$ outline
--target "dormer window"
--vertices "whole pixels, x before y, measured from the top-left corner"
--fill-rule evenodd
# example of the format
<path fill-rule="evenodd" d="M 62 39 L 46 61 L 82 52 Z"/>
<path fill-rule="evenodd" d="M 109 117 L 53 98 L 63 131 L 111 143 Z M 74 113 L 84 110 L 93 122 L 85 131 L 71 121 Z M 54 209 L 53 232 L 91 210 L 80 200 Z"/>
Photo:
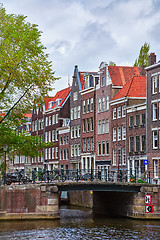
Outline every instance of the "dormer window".
<path fill-rule="evenodd" d="M 53 106 L 55 102 L 54 101 L 50 101 L 52 102 L 49 102 L 49 108 L 50 110 Z"/>
<path fill-rule="evenodd" d="M 56 106 L 57 108 L 60 104 L 62 100 L 63 99 L 57 99 L 56 102 Z"/>

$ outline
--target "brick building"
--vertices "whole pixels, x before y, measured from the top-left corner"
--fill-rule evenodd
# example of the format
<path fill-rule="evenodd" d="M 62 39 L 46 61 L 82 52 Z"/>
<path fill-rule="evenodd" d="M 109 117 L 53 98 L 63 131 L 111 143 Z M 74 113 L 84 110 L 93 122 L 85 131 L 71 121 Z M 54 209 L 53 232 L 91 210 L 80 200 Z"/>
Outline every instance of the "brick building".
<path fill-rule="evenodd" d="M 160 171 L 160 65 L 159 61 L 157 64 L 156 59 L 156 55 L 152 52 L 149 57 L 149 65 L 146 69 L 147 73 L 147 121 L 147 154 L 149 162 L 149 169 L 151 172 L 152 177 L 154 178 L 154 182 L 157 184 Z"/>
<path fill-rule="evenodd" d="M 96 85 L 98 82 L 98 73 L 90 73 L 92 72 L 85 74 L 85 80 L 84 89 L 80 91 L 81 95 L 81 145 L 81 169 L 86 170 L 90 169 L 94 170 L 96 166 L 95 161 L 96 141 L 96 100 L 95 102 L 96 94 Z"/>
<path fill-rule="evenodd" d="M 111 130 L 112 128 L 112 169 L 119 170 L 124 170 L 122 169 L 130 170 L 130 173 L 134 174 L 136 168 L 140 178 L 141 173 L 144 173 L 145 169 L 143 160 L 147 159 L 146 152 L 145 124 L 146 100 L 146 76 L 134 76 L 128 80 L 128 81 L 120 91 L 116 95 L 111 101 L 112 119 Z"/>

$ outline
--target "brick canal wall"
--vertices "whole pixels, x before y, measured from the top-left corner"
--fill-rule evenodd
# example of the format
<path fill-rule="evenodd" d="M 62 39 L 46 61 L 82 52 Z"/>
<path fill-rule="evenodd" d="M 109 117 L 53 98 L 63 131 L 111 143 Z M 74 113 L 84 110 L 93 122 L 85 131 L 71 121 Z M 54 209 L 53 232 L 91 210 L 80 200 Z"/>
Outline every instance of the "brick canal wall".
<path fill-rule="evenodd" d="M 59 210 L 59 199 L 58 188 L 54 185 L 33 184 L 29 185 L 21 185 L 5 186 L 1 186 L 0 189 L 0 220 L 6 220 L 27 219 L 56 219 L 60 217 Z"/>
<path fill-rule="evenodd" d="M 157 185 L 145 185 L 141 187 L 140 192 L 136 193 L 130 192 L 122 192 L 100 191 L 93 191 L 93 195 L 91 191 L 73 191 L 69 192 L 70 204 L 80 206 L 93 208 L 93 212 L 96 213 L 113 216 L 121 216 L 133 218 L 146 219 L 160 219 L 160 187 Z"/>

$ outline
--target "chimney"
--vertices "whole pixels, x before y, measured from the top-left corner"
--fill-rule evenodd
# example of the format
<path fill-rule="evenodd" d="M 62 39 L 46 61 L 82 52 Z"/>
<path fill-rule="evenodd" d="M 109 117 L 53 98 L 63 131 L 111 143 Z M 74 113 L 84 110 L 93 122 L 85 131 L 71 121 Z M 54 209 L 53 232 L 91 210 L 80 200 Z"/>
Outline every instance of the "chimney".
<path fill-rule="evenodd" d="M 156 57 L 155 53 L 150 53 L 148 62 L 148 66 L 152 65 L 156 63 Z"/>
<path fill-rule="evenodd" d="M 146 67 L 143 62 L 142 65 L 140 67 L 140 74 L 141 76 L 145 76 L 146 75 L 145 68 Z"/>

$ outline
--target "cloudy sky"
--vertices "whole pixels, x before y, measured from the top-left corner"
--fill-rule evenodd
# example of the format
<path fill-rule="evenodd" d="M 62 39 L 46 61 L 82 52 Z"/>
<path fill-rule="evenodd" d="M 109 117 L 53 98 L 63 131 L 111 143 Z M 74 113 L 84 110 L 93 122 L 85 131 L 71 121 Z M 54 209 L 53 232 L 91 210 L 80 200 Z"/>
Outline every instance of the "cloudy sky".
<path fill-rule="evenodd" d="M 136 58 L 138 57 L 141 46 L 146 42 L 150 44 L 150 52 L 155 52 L 159 61 L 160 17 L 160 0 L 0 0 L 8 13 L 21 14 L 27 16 L 27 21 L 33 23 L 38 24 L 39 30 L 43 31 L 42 38 L 43 44 L 47 47 L 47 51 L 53 64 L 53 68 L 56 77 L 61 77 L 61 80 L 55 82 L 54 87 L 54 92 L 68 86 L 68 79 L 72 80 L 74 66 L 77 65 L 80 71 L 97 71 L 99 66 L 102 61 L 108 62 L 112 60 L 118 65 L 133 65 Z"/>

